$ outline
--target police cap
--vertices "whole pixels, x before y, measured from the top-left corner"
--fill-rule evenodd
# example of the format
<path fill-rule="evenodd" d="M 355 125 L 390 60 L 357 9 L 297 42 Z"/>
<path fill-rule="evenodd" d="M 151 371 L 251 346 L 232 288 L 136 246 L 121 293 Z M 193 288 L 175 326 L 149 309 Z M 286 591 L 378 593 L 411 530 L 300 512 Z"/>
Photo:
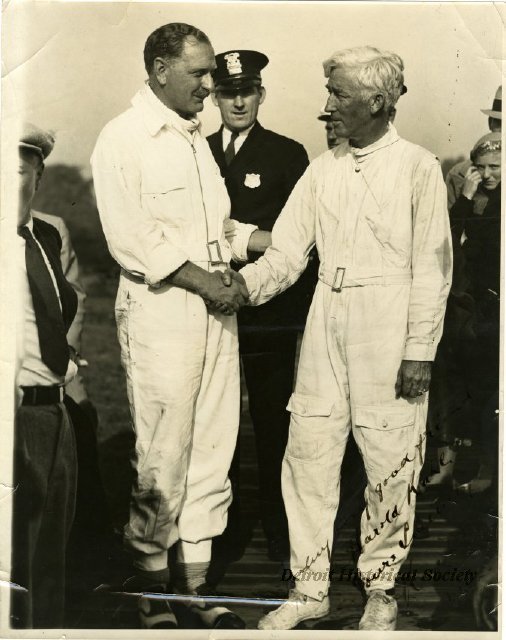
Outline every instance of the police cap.
<path fill-rule="evenodd" d="M 268 57 L 259 52 L 251 50 L 231 50 L 226 52 L 216 55 L 216 69 L 213 74 L 213 79 L 217 90 L 239 89 L 252 86 L 261 86 L 261 71 L 269 62 Z"/>

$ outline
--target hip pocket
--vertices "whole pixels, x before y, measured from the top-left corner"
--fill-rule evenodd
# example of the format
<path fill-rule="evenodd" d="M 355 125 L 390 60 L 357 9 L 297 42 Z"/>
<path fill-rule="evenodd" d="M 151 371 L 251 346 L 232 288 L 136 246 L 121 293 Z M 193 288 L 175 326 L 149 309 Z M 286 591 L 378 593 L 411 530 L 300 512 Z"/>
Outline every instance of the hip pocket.
<path fill-rule="evenodd" d="M 287 408 L 291 413 L 291 420 L 286 455 L 299 460 L 312 460 L 316 459 L 328 451 L 327 441 L 330 426 L 329 419 L 335 402 L 331 399 L 295 393 L 290 398 Z"/>

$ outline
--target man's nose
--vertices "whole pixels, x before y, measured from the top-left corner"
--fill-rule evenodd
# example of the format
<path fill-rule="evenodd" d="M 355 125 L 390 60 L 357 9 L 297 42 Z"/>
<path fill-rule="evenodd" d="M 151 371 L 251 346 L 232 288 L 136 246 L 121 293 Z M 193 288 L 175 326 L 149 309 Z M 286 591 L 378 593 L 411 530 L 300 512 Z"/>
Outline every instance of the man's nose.
<path fill-rule="evenodd" d="M 235 98 L 234 99 L 234 106 L 238 108 L 242 108 L 244 106 L 244 102 L 243 98 L 241 94 L 236 94 Z"/>
<path fill-rule="evenodd" d="M 335 97 L 331 94 L 330 94 L 327 100 L 325 108 L 325 111 L 331 113 L 336 110 L 336 106 Z"/>
<path fill-rule="evenodd" d="M 201 86 L 208 91 L 211 92 L 214 90 L 214 84 L 213 79 L 211 73 L 208 73 L 204 75 L 203 74 L 201 82 Z"/>
<path fill-rule="evenodd" d="M 490 169 L 489 167 L 485 167 L 483 171 L 483 179 L 487 179 L 490 178 L 492 174 Z"/>

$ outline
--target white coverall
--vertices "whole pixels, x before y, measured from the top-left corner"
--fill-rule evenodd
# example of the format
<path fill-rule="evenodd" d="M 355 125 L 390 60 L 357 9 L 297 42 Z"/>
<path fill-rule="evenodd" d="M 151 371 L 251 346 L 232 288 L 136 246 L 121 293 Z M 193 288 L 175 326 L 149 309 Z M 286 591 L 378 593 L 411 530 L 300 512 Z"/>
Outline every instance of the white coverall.
<path fill-rule="evenodd" d="M 244 261 L 247 257 L 247 243 L 256 227 L 229 220 L 230 205 L 226 187 L 205 139 L 200 135 L 198 119 L 186 121 L 162 104 L 147 85 L 132 100 L 133 107 L 108 123 L 99 136 L 92 158 L 93 176 L 101 220 L 111 254 L 122 267 L 116 303 L 118 332 L 132 418 L 136 436 L 136 481 L 133 488 L 129 523 L 125 530 L 125 543 L 134 553 L 134 564 L 143 570 L 158 570 L 167 567 L 167 549 L 181 539 L 182 562 L 198 562 L 210 560 L 211 538 L 223 532 L 232 490 L 227 476 L 236 442 L 240 411 L 238 347 L 236 317 L 209 312 L 200 296 L 188 290 L 160 282 L 189 260 L 207 270 L 224 269 L 232 257 Z M 217 255 L 219 263 L 211 266 L 208 242 L 211 246 L 213 263 Z"/>
<path fill-rule="evenodd" d="M 350 428 L 364 460 L 368 481 L 365 494 L 367 505 L 361 520 L 362 551 L 357 564 L 366 588 L 392 589 L 398 569 L 406 558 L 413 531 L 416 486 L 424 456 L 427 394 L 415 399 L 395 398 L 396 377 L 402 360 L 432 361 L 441 335 L 447 296 L 450 288 L 452 251 L 445 188 L 438 160 L 424 149 L 401 139 L 392 125 L 382 138 L 364 149 L 351 149 L 347 142 L 315 159 L 294 189 L 274 227 L 272 245 L 261 259 L 242 268 L 252 304 L 261 304 L 291 285 L 304 270 L 310 249 L 316 243 L 321 264 L 318 283 L 306 323 L 295 389 L 287 407 L 291 413 L 290 433 L 282 469 L 282 488 L 289 524 L 292 569 L 299 592 L 321 600 L 328 590 L 334 519 L 338 507 L 340 468 Z"/>

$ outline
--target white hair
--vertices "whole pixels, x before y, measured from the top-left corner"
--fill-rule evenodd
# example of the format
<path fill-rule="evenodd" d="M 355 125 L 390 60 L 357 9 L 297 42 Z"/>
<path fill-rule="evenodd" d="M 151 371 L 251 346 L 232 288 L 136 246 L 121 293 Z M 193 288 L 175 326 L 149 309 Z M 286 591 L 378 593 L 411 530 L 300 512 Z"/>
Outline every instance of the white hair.
<path fill-rule="evenodd" d="M 355 82 L 363 98 L 367 100 L 374 92 L 380 92 L 384 95 L 386 111 L 395 105 L 402 92 L 404 80 L 403 72 L 404 66 L 402 59 L 397 54 L 370 46 L 361 46 L 337 51 L 323 63 L 325 77 L 329 77 L 333 70 L 339 68 L 347 70 Z"/>

